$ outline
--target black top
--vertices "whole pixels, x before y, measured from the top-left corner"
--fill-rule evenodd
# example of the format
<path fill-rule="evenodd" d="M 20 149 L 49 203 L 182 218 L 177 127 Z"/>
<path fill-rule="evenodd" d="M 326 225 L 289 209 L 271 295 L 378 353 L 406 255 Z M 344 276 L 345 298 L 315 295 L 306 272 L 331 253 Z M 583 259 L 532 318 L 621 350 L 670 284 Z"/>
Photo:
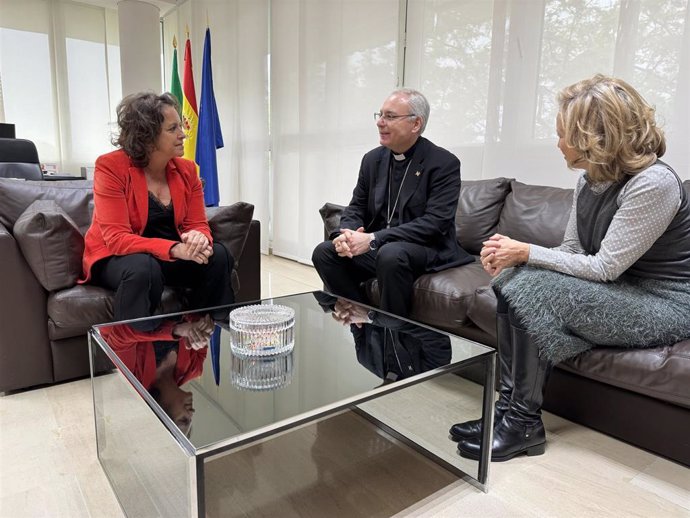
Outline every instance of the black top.
<path fill-rule="evenodd" d="M 161 201 L 149 191 L 149 206 L 147 223 L 142 235 L 143 237 L 168 239 L 174 241 L 179 241 L 180 237 L 175 227 L 173 205 L 172 200 L 168 206 L 163 205 Z"/>

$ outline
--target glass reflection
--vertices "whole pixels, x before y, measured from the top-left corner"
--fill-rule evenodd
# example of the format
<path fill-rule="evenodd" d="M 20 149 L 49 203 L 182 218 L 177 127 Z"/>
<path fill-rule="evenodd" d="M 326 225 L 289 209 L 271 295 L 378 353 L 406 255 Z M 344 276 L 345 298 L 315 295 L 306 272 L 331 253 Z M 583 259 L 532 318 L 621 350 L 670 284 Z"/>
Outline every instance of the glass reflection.
<path fill-rule="evenodd" d="M 253 391 L 270 391 L 285 387 L 291 383 L 293 375 L 293 354 L 292 350 L 286 353 L 266 356 L 251 356 L 245 357 L 231 353 L 231 383 L 241 389 Z"/>
<path fill-rule="evenodd" d="M 383 380 L 383 384 L 394 382 L 450 363 L 452 354 L 450 340 L 447 335 L 399 319 L 367 308 L 348 300 L 333 297 L 320 291 L 315 296 L 324 310 L 330 311 L 333 318 L 345 326 L 349 326 L 353 336 L 357 359 L 365 368 Z"/>
<path fill-rule="evenodd" d="M 209 314 L 189 313 L 180 318 L 171 318 L 161 319 L 157 328 L 151 331 L 142 331 L 129 324 L 122 324 L 100 328 L 101 336 L 125 365 L 185 435 L 189 435 L 194 414 L 193 393 L 180 389 L 180 386 L 202 375 L 204 363 L 214 330 L 215 325 Z"/>

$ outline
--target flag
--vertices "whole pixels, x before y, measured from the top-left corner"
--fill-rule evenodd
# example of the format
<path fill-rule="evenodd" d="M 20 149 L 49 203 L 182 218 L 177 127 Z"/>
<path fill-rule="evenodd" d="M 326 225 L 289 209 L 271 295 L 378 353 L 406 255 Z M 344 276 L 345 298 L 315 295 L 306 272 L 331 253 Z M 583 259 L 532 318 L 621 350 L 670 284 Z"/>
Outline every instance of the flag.
<path fill-rule="evenodd" d="M 185 44 L 184 65 L 183 90 L 182 117 L 187 137 L 184 142 L 184 158 L 195 161 L 198 120 L 198 114 L 193 76 L 192 65 L 191 43 L 188 36 Z"/>
<path fill-rule="evenodd" d="M 221 331 L 221 327 L 216 324 L 213 333 L 211 337 L 209 346 L 211 353 L 211 358 L 212 368 L 214 380 L 216 385 L 219 386 L 220 382 L 220 349 L 221 345 L 220 341 Z"/>
<path fill-rule="evenodd" d="M 199 173 L 204 182 L 204 196 L 206 206 L 219 206 L 219 193 L 217 167 L 216 150 L 223 147 L 224 145 L 213 87 L 211 59 L 211 46 L 210 29 L 207 28 L 204 42 L 202 76 L 198 132 L 198 140 L 196 150 L 196 161 L 199 167 Z"/>
<path fill-rule="evenodd" d="M 177 41 L 175 35 L 173 38 L 173 49 L 174 47 L 172 66 L 172 72 L 170 92 L 177 100 L 181 108 L 182 107 L 183 101 L 182 88 L 180 82 L 178 70 L 177 55 Z"/>

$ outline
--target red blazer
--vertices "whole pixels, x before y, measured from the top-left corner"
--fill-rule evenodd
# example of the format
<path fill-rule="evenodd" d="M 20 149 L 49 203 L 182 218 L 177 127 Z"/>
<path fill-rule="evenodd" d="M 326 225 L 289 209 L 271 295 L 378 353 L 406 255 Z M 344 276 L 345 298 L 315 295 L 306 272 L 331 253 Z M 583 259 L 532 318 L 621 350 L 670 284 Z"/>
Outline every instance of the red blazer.
<path fill-rule="evenodd" d="M 141 237 L 147 223 L 149 200 L 145 174 L 142 168 L 135 167 L 124 150 L 117 150 L 101 156 L 96 160 L 94 178 L 94 211 L 91 225 L 85 236 L 85 248 L 82 265 L 83 271 L 80 283 L 87 282 L 90 278 L 91 268 L 96 261 L 114 255 L 125 255 L 137 253 L 148 253 L 161 260 L 172 261 L 169 251 L 176 242 L 164 239 Z M 180 158 L 175 158 L 166 165 L 166 176 L 173 204 L 175 224 L 179 234 L 193 230 L 197 230 L 205 234 L 212 244 L 212 239 L 205 211 L 202 185 L 193 162 Z"/>
<path fill-rule="evenodd" d="M 180 386 L 200 376 L 203 372 L 203 366 L 207 353 L 207 348 L 197 350 L 186 348 L 187 342 L 186 338 L 176 338 L 171 334 L 175 323 L 166 323 L 154 332 L 140 332 L 125 324 L 101 328 L 101 333 L 104 339 L 121 360 L 147 390 L 152 386 L 156 379 L 156 362 L 153 341 L 160 341 L 179 340 L 177 355 L 177 361 L 174 373 L 176 383 Z"/>

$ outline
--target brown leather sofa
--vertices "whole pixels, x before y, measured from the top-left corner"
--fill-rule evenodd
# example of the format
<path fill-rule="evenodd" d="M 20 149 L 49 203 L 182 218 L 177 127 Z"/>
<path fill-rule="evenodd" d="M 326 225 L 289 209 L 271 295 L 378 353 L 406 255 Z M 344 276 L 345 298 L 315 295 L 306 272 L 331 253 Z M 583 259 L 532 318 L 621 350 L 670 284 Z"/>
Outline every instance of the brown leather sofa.
<path fill-rule="evenodd" d="M 544 409 L 681 463 L 690 467 L 690 339 L 672 346 L 632 350 L 613 348 L 598 348 L 556 366 L 549 381 Z M 470 253 L 478 255 L 483 241 L 496 232 L 527 242 L 549 247 L 557 246 L 562 240 L 572 201 L 572 190 L 529 185 L 507 178 L 463 182 L 456 219 L 456 232 L 459 243 Z M 495 347 L 495 300 L 489 286 L 490 278 L 477 259 L 475 263 L 420 277 L 416 282 L 411 318 L 475 341 Z M 338 229 L 341 206 L 327 203 L 321 210 L 326 236 Z M 370 299 L 375 304 L 379 301 L 376 280 L 370 280 L 366 287 Z M 690 180 L 683 186 L 690 193 Z"/>
<path fill-rule="evenodd" d="M 93 201 L 91 181 L 25 181 L 0 178 L 0 343 L 0 393 L 89 375 L 89 361 L 86 332 L 92 325 L 112 320 L 113 293 L 98 287 L 75 284 L 81 272 L 81 258 L 83 251 L 83 235 L 90 224 Z M 252 219 L 253 205 L 238 202 L 232 206 L 206 209 L 214 239 L 223 243 L 236 259 L 233 283 L 238 302 L 260 299 L 260 224 Z M 166 288 L 160 311 L 167 312 L 183 309 L 182 294 Z"/>

